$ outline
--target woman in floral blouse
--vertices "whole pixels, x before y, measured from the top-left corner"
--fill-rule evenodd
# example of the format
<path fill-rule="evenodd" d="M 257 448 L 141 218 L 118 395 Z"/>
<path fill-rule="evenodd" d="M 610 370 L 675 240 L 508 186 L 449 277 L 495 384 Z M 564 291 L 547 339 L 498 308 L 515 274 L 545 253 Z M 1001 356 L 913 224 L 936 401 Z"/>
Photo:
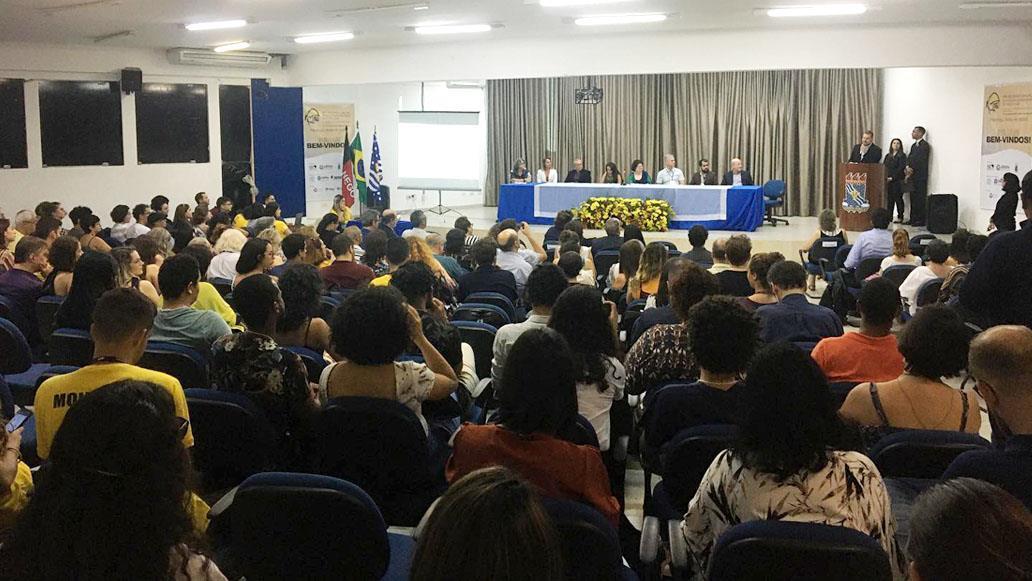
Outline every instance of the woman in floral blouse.
<path fill-rule="evenodd" d="M 810 357 L 789 343 L 777 343 L 761 351 L 749 368 L 740 441 L 714 459 L 688 509 L 682 529 L 700 579 L 706 570 L 713 547 L 720 535 L 736 524 L 759 519 L 796 521 L 848 527 L 870 535 L 882 544 L 889 557 L 895 579 L 903 579 L 907 564 L 895 537 L 896 526 L 885 485 L 874 463 L 861 453 L 843 450 L 847 431 L 837 417 L 826 380 Z"/>

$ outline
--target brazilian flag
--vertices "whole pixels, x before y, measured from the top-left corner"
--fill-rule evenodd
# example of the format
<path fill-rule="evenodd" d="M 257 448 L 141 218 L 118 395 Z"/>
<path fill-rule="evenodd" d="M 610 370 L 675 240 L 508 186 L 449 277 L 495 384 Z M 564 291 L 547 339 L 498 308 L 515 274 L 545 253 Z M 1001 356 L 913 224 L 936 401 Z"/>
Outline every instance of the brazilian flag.
<path fill-rule="evenodd" d="M 368 194 L 366 176 L 366 171 L 364 161 L 360 134 L 356 122 L 356 134 L 354 140 L 351 145 L 354 157 L 355 177 L 357 191 L 359 200 L 363 206 L 367 206 Z"/>

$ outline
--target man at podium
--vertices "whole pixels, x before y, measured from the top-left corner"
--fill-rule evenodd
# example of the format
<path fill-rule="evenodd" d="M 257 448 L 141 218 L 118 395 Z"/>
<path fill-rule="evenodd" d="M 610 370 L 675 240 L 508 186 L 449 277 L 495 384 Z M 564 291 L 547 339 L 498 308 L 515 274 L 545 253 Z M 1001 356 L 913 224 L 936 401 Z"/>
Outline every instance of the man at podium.
<path fill-rule="evenodd" d="M 862 138 L 860 143 L 854 145 L 847 163 L 853 163 L 876 164 L 882 162 L 882 151 L 880 147 L 874 143 L 874 136 L 873 131 L 868 130 L 863 133 Z"/>

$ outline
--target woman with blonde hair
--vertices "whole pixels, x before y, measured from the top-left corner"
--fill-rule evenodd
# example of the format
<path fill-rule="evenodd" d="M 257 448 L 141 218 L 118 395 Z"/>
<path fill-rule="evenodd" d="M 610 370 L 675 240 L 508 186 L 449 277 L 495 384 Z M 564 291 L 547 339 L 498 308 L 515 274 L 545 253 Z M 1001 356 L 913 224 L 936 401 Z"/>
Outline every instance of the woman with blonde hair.
<path fill-rule="evenodd" d="M 660 279 L 664 265 L 668 257 L 668 249 L 662 242 L 652 242 L 646 246 L 645 250 L 641 257 L 637 274 L 628 282 L 628 292 L 626 300 L 628 304 L 636 300 L 645 299 L 659 292 Z"/>
<path fill-rule="evenodd" d="M 904 265 L 922 266 L 922 262 L 921 258 L 912 254 L 910 248 L 910 239 L 908 231 L 902 227 L 893 232 L 892 238 L 893 242 L 893 254 L 885 258 L 880 265 L 880 273 L 891 266 Z"/>
<path fill-rule="evenodd" d="M 281 249 L 282 237 L 273 227 L 268 229 L 264 230 L 257 235 L 257 238 L 266 240 L 270 243 L 276 256 L 273 266 L 277 266 L 284 263 L 286 260 Z"/>
<path fill-rule="evenodd" d="M 212 260 L 207 272 L 207 279 L 211 280 L 217 278 L 232 280 L 237 276 L 236 266 L 240 253 L 247 241 L 247 237 L 240 231 L 236 229 L 226 229 L 215 242 L 213 249 L 215 255 Z"/>
<path fill-rule="evenodd" d="M 456 288 L 457 284 L 435 257 L 432 250 L 425 240 L 419 237 L 413 236 L 408 239 L 410 250 L 410 257 L 409 262 L 420 262 L 426 264 L 436 276 L 441 281 L 450 289 Z"/>
<path fill-rule="evenodd" d="M 838 238 L 842 244 L 847 244 L 848 240 L 845 231 L 838 227 L 836 212 L 828 207 L 819 212 L 818 219 L 819 227 L 804 244 L 799 250 L 801 261 L 808 272 L 808 290 L 814 291 L 816 287 L 816 276 L 822 273 L 820 265 L 807 260 L 808 254 L 815 243 L 822 238 Z"/>
<path fill-rule="evenodd" d="M 161 305 L 161 300 L 156 289 L 149 281 L 144 278 L 145 264 L 137 249 L 131 246 L 123 246 L 112 249 L 111 254 L 117 264 L 116 283 L 119 288 L 133 288 L 139 291 L 157 305 Z"/>

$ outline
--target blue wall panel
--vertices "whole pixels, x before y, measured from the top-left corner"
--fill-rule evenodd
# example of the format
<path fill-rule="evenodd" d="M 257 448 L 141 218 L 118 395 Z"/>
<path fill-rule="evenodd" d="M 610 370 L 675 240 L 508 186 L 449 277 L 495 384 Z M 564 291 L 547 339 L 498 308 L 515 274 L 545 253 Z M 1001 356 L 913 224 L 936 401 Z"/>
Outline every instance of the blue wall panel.
<path fill-rule="evenodd" d="M 270 192 L 275 194 L 285 219 L 306 211 L 304 163 L 303 106 L 302 88 L 298 87 L 270 87 L 265 80 L 252 79 L 252 115 L 255 179 L 260 192 Z"/>

